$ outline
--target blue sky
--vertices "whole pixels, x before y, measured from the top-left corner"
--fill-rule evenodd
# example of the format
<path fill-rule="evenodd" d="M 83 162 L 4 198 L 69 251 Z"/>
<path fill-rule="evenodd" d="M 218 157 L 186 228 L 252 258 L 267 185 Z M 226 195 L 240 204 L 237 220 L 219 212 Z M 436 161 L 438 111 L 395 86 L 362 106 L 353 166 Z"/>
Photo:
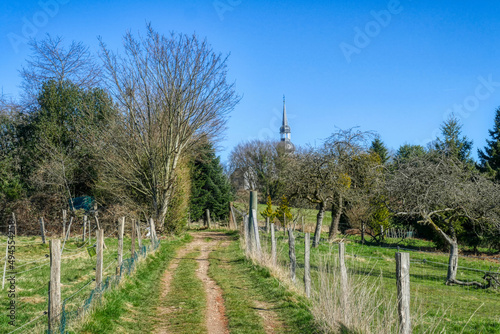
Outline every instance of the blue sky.
<path fill-rule="evenodd" d="M 318 143 L 338 128 L 344 129 L 357 126 L 364 130 L 376 131 L 389 148 L 396 150 L 403 143 L 424 144 L 438 135 L 440 125 L 453 109 L 463 123 L 463 133 L 473 140 L 475 149 L 482 148 L 493 124 L 494 112 L 500 104 L 500 3 L 496 1 L 394 1 L 252 1 L 240 0 L 128 1 L 25 0 L 17 2 L 1 1 L 0 9 L 0 85 L 5 95 L 18 96 L 20 80 L 18 72 L 29 52 L 24 39 L 31 36 L 40 39 L 47 33 L 64 37 L 66 41 L 82 41 L 97 52 L 97 36 L 101 36 L 111 49 L 120 51 L 123 34 L 128 30 L 144 34 L 146 22 L 151 22 L 157 31 L 166 33 L 173 31 L 197 34 L 207 38 L 215 50 L 229 55 L 229 75 L 242 99 L 231 115 L 219 152 L 224 161 L 236 143 L 251 139 L 278 138 L 283 93 L 286 97 L 293 143 L 301 145 Z"/>

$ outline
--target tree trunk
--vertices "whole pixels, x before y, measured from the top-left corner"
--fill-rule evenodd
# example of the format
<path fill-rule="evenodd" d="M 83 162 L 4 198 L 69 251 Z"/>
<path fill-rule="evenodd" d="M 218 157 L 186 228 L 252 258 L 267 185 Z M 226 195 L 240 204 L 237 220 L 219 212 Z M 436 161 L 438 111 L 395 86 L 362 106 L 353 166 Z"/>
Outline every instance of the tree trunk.
<path fill-rule="evenodd" d="M 447 283 L 452 283 L 456 281 L 457 272 L 458 266 L 458 244 L 456 240 L 449 240 L 451 241 L 450 245 L 450 249 L 449 264 L 447 276 Z"/>
<path fill-rule="evenodd" d="M 332 203 L 332 220 L 329 233 L 329 241 L 333 241 L 336 237 L 339 231 L 339 224 L 343 209 L 343 198 L 340 194 L 338 200 L 338 206 L 334 216 L 334 206 Z"/>
<path fill-rule="evenodd" d="M 365 223 L 363 220 L 361 223 L 361 241 L 363 245 L 365 241 Z"/>
<path fill-rule="evenodd" d="M 315 230 L 314 238 L 313 243 L 313 247 L 318 247 L 320 241 L 321 235 L 322 224 L 324 216 L 325 210 L 325 203 L 320 201 L 319 206 L 319 210 L 317 216 L 317 222 Z"/>

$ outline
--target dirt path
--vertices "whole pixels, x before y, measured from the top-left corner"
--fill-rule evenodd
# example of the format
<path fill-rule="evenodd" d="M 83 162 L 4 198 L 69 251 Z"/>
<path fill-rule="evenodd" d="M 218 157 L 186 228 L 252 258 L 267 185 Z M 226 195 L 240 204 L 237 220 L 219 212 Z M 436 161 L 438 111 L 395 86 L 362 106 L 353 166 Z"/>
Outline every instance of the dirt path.
<path fill-rule="evenodd" d="M 167 300 L 173 276 L 182 258 L 196 250 L 200 250 L 200 254 L 195 260 L 199 262 L 199 267 L 196 271 L 197 277 L 202 281 L 207 298 L 207 303 L 205 319 L 208 334 L 224 334 L 229 333 L 227 326 L 228 322 L 226 317 L 222 294 L 222 290 L 217 285 L 208 275 L 208 270 L 209 264 L 208 259 L 210 252 L 219 247 L 226 247 L 230 242 L 230 238 L 223 233 L 215 232 L 200 232 L 192 234 L 194 240 L 179 250 L 176 257 L 171 263 L 163 276 L 161 284 L 161 301 Z M 157 334 L 166 334 L 170 333 L 168 329 L 168 314 L 171 313 L 172 309 L 160 306 L 157 313 L 159 322 L 154 331 Z"/>
<path fill-rule="evenodd" d="M 255 301 L 255 304 L 257 312 L 262 319 L 264 324 L 264 329 L 267 334 L 277 333 L 280 329 L 284 328 L 284 324 L 279 319 L 276 313 L 273 309 L 274 305 L 266 302 L 260 301 Z"/>

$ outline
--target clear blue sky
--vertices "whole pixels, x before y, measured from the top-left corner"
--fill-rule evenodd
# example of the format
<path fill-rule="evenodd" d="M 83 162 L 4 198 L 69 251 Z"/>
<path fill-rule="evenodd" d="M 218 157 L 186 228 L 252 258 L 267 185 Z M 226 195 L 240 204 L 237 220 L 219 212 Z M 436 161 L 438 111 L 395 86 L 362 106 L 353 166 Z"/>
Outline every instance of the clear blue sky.
<path fill-rule="evenodd" d="M 20 80 L 17 72 L 30 52 L 22 39 L 30 34 L 40 39 L 47 33 L 64 37 L 66 41 L 82 41 L 97 51 L 97 36 L 101 36 L 112 49 L 120 50 L 122 36 L 127 31 L 144 33 L 146 22 L 151 22 L 156 30 L 166 33 L 173 31 L 198 34 L 207 38 L 216 51 L 230 53 L 229 74 L 243 98 L 232 114 L 220 152 L 224 161 L 234 145 L 243 140 L 259 138 L 278 138 L 283 93 L 286 97 L 293 142 L 299 145 L 318 143 L 337 129 L 358 126 L 363 130 L 376 130 L 389 148 L 396 149 L 403 143 L 422 144 L 436 137 L 441 123 L 455 106 L 464 125 L 462 132 L 474 141 L 474 157 L 477 147 L 484 147 L 487 131 L 493 126 L 494 111 L 500 104 L 500 2 L 491 0 L 478 2 L 454 0 L 386 1 L 279 1 L 241 0 L 129 1 L 24 0 L 19 2 L 5 1 L 0 2 L 0 85 L 5 95 L 18 96 Z"/>

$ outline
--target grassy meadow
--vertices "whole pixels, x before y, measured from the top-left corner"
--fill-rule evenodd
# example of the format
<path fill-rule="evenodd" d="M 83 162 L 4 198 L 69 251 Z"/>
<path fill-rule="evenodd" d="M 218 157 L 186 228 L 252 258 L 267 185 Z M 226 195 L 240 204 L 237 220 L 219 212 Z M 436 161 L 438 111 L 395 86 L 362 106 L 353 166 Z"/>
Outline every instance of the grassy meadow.
<path fill-rule="evenodd" d="M 18 332 L 28 332 L 41 333 L 47 326 L 47 317 L 44 313 L 48 307 L 48 286 L 50 275 L 49 240 L 44 245 L 40 237 L 16 237 L 15 261 L 16 295 L 16 317 L 15 326 L 9 325 L 10 320 L 7 316 L 7 312 L 0 312 L 0 332 L 7 333 L 33 320 L 37 319 Z M 61 302 L 65 304 L 65 309 L 71 317 L 77 309 L 82 306 L 94 287 L 95 268 L 96 256 L 91 257 L 86 249 L 90 245 L 95 244 L 95 236 L 90 243 L 87 239 L 84 243 L 80 237 L 71 238 L 65 243 L 61 261 Z M 108 277 L 116 274 L 118 240 L 114 237 L 105 237 L 105 244 L 103 268 L 103 282 Z M 0 299 L 0 307 L 5 310 L 9 306 L 8 290 L 9 286 L 7 280 Z M 131 257 L 131 239 L 124 238 L 124 259 Z M 3 235 L 0 239 L 0 249 L 5 250 L 7 238 Z M 150 241 L 143 239 L 143 245 L 149 245 Z M 11 275 L 7 270 L 6 279 Z M 4 262 L 2 260 L 2 275 Z"/>
<path fill-rule="evenodd" d="M 410 280 L 412 313 L 415 318 L 414 333 L 440 333 L 443 329 L 447 333 L 500 333 L 500 289 L 479 289 L 472 287 L 445 285 L 448 256 L 444 253 L 430 253 L 404 249 L 400 251 L 410 252 Z M 382 310 L 395 307 L 396 291 L 395 254 L 396 248 L 379 247 L 374 244 L 361 244 L 358 237 L 350 237 L 344 240 L 346 244 L 346 265 L 349 275 L 353 282 L 371 287 L 372 297 L 381 301 L 378 307 Z M 311 267 L 313 283 L 313 290 L 318 288 L 320 279 L 325 268 L 331 268 L 328 274 L 334 275 L 337 267 L 338 245 L 322 242 L 319 247 L 311 250 Z M 483 271 L 500 270 L 499 261 L 492 261 L 460 257 L 457 279 L 465 281 L 482 281 Z M 298 264 L 297 281 L 302 281 L 304 262 L 304 233 L 295 232 L 296 255 Z M 285 267 L 289 264 L 288 253 L 288 239 L 284 237 L 284 233 L 280 231 L 276 234 L 278 239 L 279 262 Z M 418 247 L 427 242 L 415 239 L 407 239 L 405 247 Z M 261 239 L 264 248 L 270 249 L 270 237 L 262 232 Z M 386 240 L 389 242 L 397 240 Z"/>

